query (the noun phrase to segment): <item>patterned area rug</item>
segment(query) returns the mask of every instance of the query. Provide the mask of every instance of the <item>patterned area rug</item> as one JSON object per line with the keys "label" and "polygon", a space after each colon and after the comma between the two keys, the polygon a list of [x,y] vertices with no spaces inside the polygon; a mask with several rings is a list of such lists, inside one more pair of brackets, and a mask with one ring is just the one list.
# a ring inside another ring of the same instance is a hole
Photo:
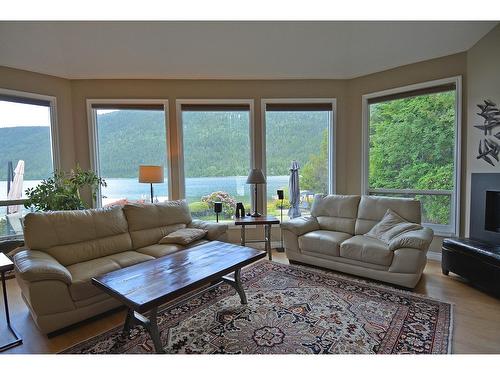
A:
{"label": "patterned area rug", "polygon": [[[265,261],[261,261],[244,269],[242,274],[249,305],[241,305],[235,291],[228,284],[220,284],[165,308],[159,315],[158,320],[161,337],[166,353],[194,353],[269,354],[302,353],[306,354],[349,353],[383,354],[398,353],[425,353],[444,354],[450,352],[452,321],[452,305],[416,294],[370,282],[358,280],[333,273],[300,266],[291,266]],[[121,334],[121,326],[68,349],[64,353],[80,354],[95,353],[105,354],[116,353],[153,353],[151,339],[141,327],[133,328],[127,338]]]}

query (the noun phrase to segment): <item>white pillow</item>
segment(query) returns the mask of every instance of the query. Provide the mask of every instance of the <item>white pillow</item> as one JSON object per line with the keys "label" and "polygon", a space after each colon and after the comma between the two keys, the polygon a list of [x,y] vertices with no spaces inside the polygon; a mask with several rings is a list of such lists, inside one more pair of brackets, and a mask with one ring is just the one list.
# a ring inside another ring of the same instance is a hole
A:
{"label": "white pillow", "polygon": [[206,230],[194,228],[183,228],[185,229],[180,229],[169,234],[161,239],[158,243],[161,244],[174,244],[187,245],[193,242],[202,238],[207,234]]}
{"label": "white pillow", "polygon": [[407,221],[390,209],[388,209],[384,215],[381,221],[378,223],[367,233],[364,235],[366,236],[378,239],[387,244],[394,238],[399,235],[406,232],[420,229],[423,227],[420,225],[415,223],[411,223]]}

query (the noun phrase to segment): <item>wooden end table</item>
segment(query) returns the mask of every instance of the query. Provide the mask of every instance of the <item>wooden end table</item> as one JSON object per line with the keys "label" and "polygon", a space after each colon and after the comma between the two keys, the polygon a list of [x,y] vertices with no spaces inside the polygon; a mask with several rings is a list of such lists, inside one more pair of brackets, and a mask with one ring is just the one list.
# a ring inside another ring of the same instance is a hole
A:
{"label": "wooden end table", "polygon": [[5,280],[5,273],[14,269],[13,262],[4,254],[0,252],[0,266],[1,280],[3,292],[3,296],[7,327],[15,339],[0,347],[0,352],[2,352],[9,349],[22,344],[23,343],[22,339],[13,328],[11,325],[8,303],[7,292]]}
{"label": "wooden end table", "polygon": [[[272,260],[271,243],[271,228],[273,224],[280,224],[280,220],[273,216],[262,216],[258,217],[246,216],[245,217],[237,218],[235,220],[235,225],[241,226],[241,245],[244,246],[248,243],[265,243],[265,251],[267,252],[269,260]],[[265,235],[263,240],[246,240],[246,225],[264,225]]]}

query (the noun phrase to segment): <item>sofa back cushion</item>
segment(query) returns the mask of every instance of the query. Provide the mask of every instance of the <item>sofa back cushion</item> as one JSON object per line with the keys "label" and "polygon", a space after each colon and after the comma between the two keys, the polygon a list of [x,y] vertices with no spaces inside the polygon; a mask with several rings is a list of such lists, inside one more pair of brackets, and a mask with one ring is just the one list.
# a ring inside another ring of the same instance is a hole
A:
{"label": "sofa back cushion", "polygon": [[342,232],[350,234],[354,234],[356,220],[360,198],[360,196],[354,195],[325,195],[317,194],[314,199],[311,211],[311,215],[316,218],[322,230],[328,230]]}
{"label": "sofa back cushion", "polygon": [[388,209],[393,211],[408,222],[420,224],[421,220],[421,205],[419,200],[407,198],[399,198],[372,196],[362,196],[359,204],[358,217],[356,221],[355,232],[356,235],[362,235],[368,233],[377,223],[381,221]]}
{"label": "sofa back cushion", "polygon": [[123,209],[127,220],[130,234],[132,240],[133,248],[136,249],[155,244],[161,239],[167,235],[175,231],[186,227],[192,220],[190,212],[186,201],[182,200],[177,200],[154,204],[126,204]]}
{"label": "sofa back cushion", "polygon": [[68,211],[39,212],[27,214],[24,220],[24,236],[26,245],[29,249],[44,251],[52,256],[65,266],[125,251],[131,250],[132,244],[128,229],[127,221],[120,206],[110,208]]}

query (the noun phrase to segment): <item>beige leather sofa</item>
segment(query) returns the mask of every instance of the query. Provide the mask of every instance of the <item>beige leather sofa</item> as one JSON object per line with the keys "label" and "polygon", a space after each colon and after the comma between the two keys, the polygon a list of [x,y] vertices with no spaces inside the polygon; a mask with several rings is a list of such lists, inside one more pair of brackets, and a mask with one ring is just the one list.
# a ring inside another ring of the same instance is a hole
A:
{"label": "beige leather sofa", "polygon": [[426,253],[434,235],[431,229],[425,228],[404,233],[387,243],[365,235],[376,224],[380,221],[389,208],[410,223],[421,223],[421,209],[419,200],[370,196],[342,195],[315,195],[310,217],[297,218],[282,224],[285,250],[290,261],[314,265],[411,288],[415,286],[419,280],[426,263]]}
{"label": "beige leather sofa", "polygon": [[160,204],[133,204],[105,209],[75,211],[39,212],[26,215],[24,223],[25,242],[27,249],[17,253],[14,257],[16,277],[22,291],[22,296],[27,305],[36,324],[43,333],[49,333],[119,306],[119,302],[101,291],[91,284],[91,278],[95,276],[181,251],[185,247],[174,244],[157,244],[161,238],[178,229],[188,227],[202,228],[208,231],[206,237],[191,244],[190,247],[202,244],[210,240],[226,241],[227,237],[227,225],[192,220],[187,204],[183,201],[171,201]]}

